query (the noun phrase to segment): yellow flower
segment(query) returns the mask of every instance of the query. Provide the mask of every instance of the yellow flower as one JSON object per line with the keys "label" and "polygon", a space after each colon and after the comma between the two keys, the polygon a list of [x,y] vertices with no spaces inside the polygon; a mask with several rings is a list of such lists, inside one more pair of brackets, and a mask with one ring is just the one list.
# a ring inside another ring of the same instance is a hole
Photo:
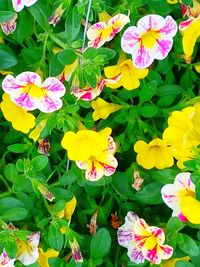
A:
{"label": "yellow flower", "polygon": [[38,139],[39,139],[40,135],[47,123],[47,119],[42,120],[31,132],[30,131],[29,138],[30,138],[34,140],[35,143]]}
{"label": "yellow flower", "polygon": [[92,116],[95,122],[96,121],[100,119],[107,119],[110,114],[119,110],[123,107],[120,105],[115,104],[106,102],[106,101],[101,98],[98,98],[94,101],[92,101],[92,107],[94,110]]}
{"label": "yellow flower", "polygon": [[167,3],[172,4],[177,4],[179,2],[183,3],[182,2],[181,0],[167,0]]}
{"label": "yellow flower", "polygon": [[77,202],[75,196],[73,196],[73,197],[70,201],[66,202],[65,206],[63,210],[57,213],[57,216],[60,218],[64,218],[68,220],[70,220],[74,212],[76,205]]}
{"label": "yellow flower", "polygon": [[106,11],[102,11],[104,12],[98,13],[99,21],[102,22],[108,23],[108,22],[111,18],[111,17]]}
{"label": "yellow flower", "polygon": [[15,130],[20,131],[24,133],[28,133],[32,127],[33,128],[35,125],[35,117],[31,114],[27,112],[28,111],[18,106],[14,103],[11,100],[9,95],[4,93],[2,99],[3,97],[3,102],[1,102],[1,109],[6,120],[12,123],[12,126]]}
{"label": "yellow flower", "polygon": [[176,263],[176,262],[181,261],[189,261],[190,259],[191,258],[187,256],[187,257],[176,258],[170,259],[161,263],[160,267],[175,267]]}
{"label": "yellow flower", "polygon": [[198,64],[199,65],[195,65],[194,67],[197,72],[200,73],[200,65]]}
{"label": "yellow flower", "polygon": [[56,251],[52,249],[48,249],[45,253],[42,248],[39,248],[39,254],[38,263],[40,267],[49,267],[48,259],[50,258],[54,258],[58,257],[59,253],[59,251]]}
{"label": "yellow flower", "polygon": [[148,75],[148,69],[139,69],[135,67],[133,62],[131,59],[127,59],[125,58],[123,53],[122,53],[117,63],[117,65],[111,66],[104,68],[105,76],[108,78],[114,78],[118,76],[120,77],[117,81],[116,83],[107,83],[106,86],[110,88],[114,89],[118,88],[122,86],[126,89],[128,90],[132,90],[137,88],[141,85],[139,79],[143,79],[144,78]]}
{"label": "yellow flower", "polygon": [[172,166],[174,162],[172,154],[171,148],[167,146],[166,142],[161,139],[157,138],[151,141],[151,142],[147,144],[146,142],[140,140],[136,142],[135,146],[134,144],[134,149],[138,154],[136,158],[138,164],[142,166],[143,168],[148,169],[155,167],[158,169],[163,169]]}

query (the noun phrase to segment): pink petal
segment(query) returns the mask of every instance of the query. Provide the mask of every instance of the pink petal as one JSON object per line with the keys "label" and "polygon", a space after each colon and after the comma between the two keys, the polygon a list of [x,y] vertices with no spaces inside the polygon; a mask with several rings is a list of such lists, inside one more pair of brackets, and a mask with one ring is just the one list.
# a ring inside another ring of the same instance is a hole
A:
{"label": "pink petal", "polygon": [[92,47],[97,48],[101,47],[107,40],[102,38],[102,30],[107,27],[107,24],[103,22],[98,22],[90,27],[87,32],[87,37],[90,41],[88,43],[88,47]]}
{"label": "pink petal", "polygon": [[158,244],[161,245],[164,243],[165,239],[165,235],[162,229],[158,227],[152,226],[148,227],[145,229],[150,233],[155,237],[156,237],[157,241]]}
{"label": "pink petal", "polygon": [[123,51],[127,53],[132,54],[135,49],[139,49],[138,48],[140,45],[141,39],[141,35],[139,31],[136,26],[130,26],[132,27],[128,27],[124,33],[121,39],[121,46]]}
{"label": "pink petal", "polygon": [[36,3],[38,0],[24,0],[24,5],[27,7],[29,7]]}
{"label": "pink petal", "polygon": [[170,16],[167,16],[165,19],[165,23],[166,23],[165,25],[159,32],[163,34],[164,36],[165,34],[167,38],[172,37],[174,37],[176,35],[177,31],[177,24],[175,20]]}
{"label": "pink petal", "polygon": [[132,55],[132,59],[134,63],[137,68],[146,68],[151,65],[155,57],[154,50],[147,49],[143,46],[142,46],[137,50],[133,51]]}
{"label": "pink petal", "polygon": [[148,31],[152,29],[154,31],[162,29],[165,25],[165,20],[162,16],[153,14],[151,14],[143,17],[138,21],[137,26],[139,30],[139,31],[143,33]]}
{"label": "pink petal", "polygon": [[174,184],[177,190],[187,189],[193,192],[195,191],[195,186],[192,182],[190,176],[191,174],[188,172],[182,172],[184,173],[179,173],[175,178]]}
{"label": "pink petal", "polygon": [[162,198],[166,205],[170,207],[172,209],[180,210],[178,202],[179,202],[178,196],[178,192],[174,185],[172,184],[167,184],[162,187],[161,192]]}
{"label": "pink petal", "polygon": [[12,101],[17,105],[27,110],[33,110],[37,108],[37,101],[28,95],[28,93],[24,92],[26,93],[20,92],[18,90],[18,94],[16,91],[15,94],[10,95]]}
{"label": "pink petal", "polygon": [[60,99],[55,99],[51,98],[47,95],[45,95],[44,98],[40,99],[41,100],[37,102],[37,108],[41,111],[45,113],[48,113],[53,112],[60,109],[62,106],[62,100]]}
{"label": "pink petal", "polygon": [[15,264],[14,266],[15,259],[10,259],[7,254],[5,250],[4,249],[0,256],[0,266],[5,267],[15,267]]}
{"label": "pink petal", "polygon": [[117,14],[108,21],[108,27],[112,27],[112,31],[107,41],[109,41],[114,38],[115,35],[122,30],[125,25],[129,22],[130,22],[130,21],[129,17],[123,14]]}
{"label": "pink petal", "polygon": [[183,30],[182,31],[186,29],[194,20],[194,18],[189,18],[188,20],[184,21],[182,21],[179,25],[179,30]]}
{"label": "pink petal", "polygon": [[40,232],[35,232],[30,235],[28,237],[29,242],[32,246],[32,247],[36,248],[34,247],[38,247],[40,239]]}
{"label": "pink petal", "polygon": [[34,84],[40,87],[41,87],[41,78],[37,73],[26,71],[28,72],[23,72],[16,76],[15,81],[16,84],[26,86],[24,85]]}
{"label": "pink petal", "polygon": [[105,150],[110,153],[114,153],[116,149],[116,146],[114,141],[112,137],[110,135],[108,138],[108,144],[109,142],[108,146],[109,147]]}
{"label": "pink petal", "polygon": [[20,12],[24,7],[24,0],[12,0],[12,4],[14,9],[16,12]]}
{"label": "pink petal", "polygon": [[47,90],[46,94],[50,97],[55,98],[53,99],[58,98],[59,98],[63,96],[64,95],[66,90],[64,85],[56,78],[52,77],[50,77],[46,79],[43,84],[42,87],[46,89]]}
{"label": "pink petal", "polygon": [[134,245],[130,245],[129,249],[128,247],[128,252],[127,254],[131,261],[138,264],[143,263],[144,263],[145,259],[142,253],[139,249],[135,248]]}
{"label": "pink petal", "polygon": [[2,88],[6,93],[10,94],[20,89],[20,92],[22,87],[23,86],[16,84],[15,79],[12,75],[6,75],[6,76],[3,81],[2,84]]}
{"label": "pink petal", "polygon": [[106,176],[111,176],[116,170],[118,163],[116,159],[113,155],[108,155],[106,159],[106,163],[100,162],[98,163],[102,166],[103,170],[103,174]]}
{"label": "pink petal", "polygon": [[168,39],[159,39],[158,38],[157,43],[154,54],[155,55],[154,58],[157,59],[161,60],[162,59],[166,58],[168,54],[171,49],[173,44],[173,40],[170,38]]}

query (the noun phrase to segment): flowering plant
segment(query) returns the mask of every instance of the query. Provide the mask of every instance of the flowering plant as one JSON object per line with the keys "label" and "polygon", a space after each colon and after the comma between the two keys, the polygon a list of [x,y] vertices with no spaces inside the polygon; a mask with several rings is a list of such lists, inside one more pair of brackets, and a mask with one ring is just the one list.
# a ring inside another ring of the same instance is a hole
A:
{"label": "flowering plant", "polygon": [[199,267],[200,257],[200,113],[199,82],[200,65],[199,61],[200,11],[200,0],[194,0],[115,0],[49,0],[0,0],[0,7],[0,175],[0,266],[11,267],[81,267],[103,266],[174,267]]}

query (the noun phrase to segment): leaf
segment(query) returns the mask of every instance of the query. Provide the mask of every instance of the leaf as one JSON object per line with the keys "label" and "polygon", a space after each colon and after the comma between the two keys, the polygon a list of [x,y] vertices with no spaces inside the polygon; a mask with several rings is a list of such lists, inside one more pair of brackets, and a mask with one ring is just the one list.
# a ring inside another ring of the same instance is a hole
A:
{"label": "leaf", "polygon": [[139,107],[138,111],[139,115],[143,116],[144,117],[149,118],[155,116],[158,112],[158,108],[156,106],[148,104],[149,105],[147,105],[140,107]]}
{"label": "leaf", "polygon": [[176,265],[174,266],[179,267],[194,267],[194,265],[192,263],[184,261],[180,261],[176,262]]}
{"label": "leaf", "polygon": [[167,224],[166,231],[174,232],[178,232],[180,230],[184,227],[182,222],[177,218],[175,217],[171,217],[168,222]]}
{"label": "leaf", "polygon": [[26,180],[27,180],[24,174],[19,174],[21,175],[16,175],[14,180],[13,183],[13,190],[15,193],[18,192],[22,192],[26,185]]}
{"label": "leaf", "polygon": [[140,191],[136,192],[135,196],[136,200],[140,201],[141,203],[150,204],[161,204],[163,202],[161,196],[161,189],[162,185],[161,184],[157,182],[154,182],[147,185]]}
{"label": "leaf", "polygon": [[6,148],[11,152],[16,153],[24,153],[31,147],[27,144],[12,144],[14,145],[10,145]]}
{"label": "leaf", "polygon": [[43,155],[39,155],[41,156],[38,156],[32,159],[31,161],[31,165],[32,165],[34,170],[37,171],[42,171],[40,170],[44,169],[48,162],[49,161],[47,156]]}
{"label": "leaf", "polygon": [[16,65],[18,62],[16,57],[14,53],[7,45],[1,44],[0,45],[0,59],[1,57],[0,64],[0,69],[3,70],[11,67]]}
{"label": "leaf", "polygon": [[92,71],[89,73],[85,71],[84,74],[84,76],[86,80],[90,87],[91,86],[92,88],[96,88],[97,84],[96,77],[95,73]]}
{"label": "leaf", "polygon": [[140,98],[139,103],[141,104],[151,99],[154,94],[155,94],[157,86],[157,81],[155,80],[153,80],[144,86],[142,88],[140,92]]}
{"label": "leaf", "polygon": [[84,58],[87,59],[91,59],[98,55],[98,50],[94,48],[90,47],[88,48],[87,48],[83,54]]}
{"label": "leaf", "polygon": [[4,247],[7,253],[9,258],[15,258],[17,254],[17,244],[15,238],[8,234],[6,239],[2,242],[4,245]]}
{"label": "leaf", "polygon": [[74,50],[69,48],[70,49],[66,49],[58,53],[58,59],[61,64],[66,65],[71,65],[77,58],[78,57],[75,51]]}
{"label": "leaf", "polygon": [[148,171],[148,175],[153,179],[159,182],[160,183],[164,184],[173,183],[175,177],[179,172],[179,170],[169,169],[157,170],[158,169],[154,170],[150,170]]}
{"label": "leaf", "polygon": [[62,249],[64,242],[63,236],[60,230],[59,225],[55,224],[51,224],[49,228],[48,239],[50,244],[52,248],[58,251],[60,251]]}
{"label": "leaf", "polygon": [[105,228],[101,228],[92,239],[90,246],[90,252],[91,258],[95,259],[104,257],[108,252],[110,248],[111,244],[111,238],[109,232]]}
{"label": "leaf", "polygon": [[65,27],[67,35],[67,38],[68,42],[72,42],[77,36],[80,30],[81,24],[81,17],[78,11],[77,6],[76,6],[72,8],[74,9],[69,9],[67,19],[66,17]]}
{"label": "leaf", "polygon": [[24,172],[24,166],[25,168],[24,164],[24,161],[22,159],[18,159],[16,163],[16,167],[19,172]]}
{"label": "leaf", "polygon": [[98,49],[98,55],[103,55],[105,56],[107,61],[115,57],[116,53],[116,51],[112,49],[108,48],[107,48],[102,47]]}
{"label": "leaf", "polygon": [[58,59],[58,54],[55,54],[51,59],[49,67],[49,76],[56,76],[62,73],[64,68],[63,63],[62,65]]}
{"label": "leaf", "polygon": [[190,237],[188,235],[182,234],[184,242],[179,245],[179,248],[184,252],[190,256],[197,256],[199,253],[199,249],[195,241]]}
{"label": "leaf", "polygon": [[16,208],[9,209],[8,211],[7,211],[1,216],[3,220],[8,221],[8,222],[11,221],[18,221],[22,220],[27,216],[28,212],[25,208],[16,207]]}
{"label": "leaf", "polygon": [[45,10],[45,6],[39,3],[37,3],[37,4],[30,7],[29,6],[29,11],[34,18],[41,27],[42,28],[47,32],[50,27],[50,26],[48,22],[48,18],[44,11]]}
{"label": "leaf", "polygon": [[163,85],[158,88],[157,89],[155,94],[159,96],[165,97],[166,96],[173,95],[177,95],[181,93],[183,91],[182,87],[179,86],[175,84],[166,84],[164,85]]}
{"label": "leaf", "polygon": [[17,169],[15,165],[16,164],[10,163],[7,165],[6,166],[4,170],[4,174],[7,179],[12,182],[13,182],[13,181],[17,175],[18,173]]}
{"label": "leaf", "polygon": [[15,198],[9,197],[4,198],[0,199],[0,214],[2,214],[8,210],[9,209],[22,207],[24,206],[22,202],[19,200]]}
{"label": "leaf", "polygon": [[10,20],[15,14],[15,12],[9,11],[0,11],[0,23]]}

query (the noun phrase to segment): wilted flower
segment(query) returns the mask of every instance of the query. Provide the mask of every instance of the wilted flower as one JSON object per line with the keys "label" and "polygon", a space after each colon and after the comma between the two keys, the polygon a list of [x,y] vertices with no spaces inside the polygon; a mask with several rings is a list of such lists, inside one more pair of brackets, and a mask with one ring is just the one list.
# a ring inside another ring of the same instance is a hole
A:
{"label": "wilted flower", "polygon": [[190,173],[186,172],[186,173],[182,172],[184,173],[180,173],[176,176],[173,184],[170,184],[164,185],[161,191],[162,196],[163,200],[173,211],[172,216],[176,216],[181,220],[184,222],[188,221],[194,224],[200,224],[200,203],[196,198],[195,190],[195,186],[192,181],[190,177]]}
{"label": "wilted flower", "polygon": [[121,87],[121,86],[128,90],[132,90],[137,88],[141,85],[139,79],[141,79],[145,78],[148,74],[148,69],[139,69],[135,67],[133,62],[131,59],[127,59],[122,53],[117,63],[117,65],[105,67],[104,70],[105,76],[110,79],[116,79],[117,76],[118,78],[115,83],[109,83],[109,80],[106,84],[107,87],[114,89]]}
{"label": "wilted flower", "polygon": [[52,112],[61,108],[62,106],[62,100],[60,99],[65,93],[65,88],[63,84],[57,79],[53,77],[48,77],[42,84],[40,76],[36,73],[27,71],[28,72],[23,72],[15,77],[15,78],[11,75],[7,75],[4,79],[2,83],[2,87],[4,91],[10,95],[12,101],[17,105],[27,110],[34,110],[38,108],[41,112],[47,113]]}
{"label": "wilted flower", "polygon": [[48,139],[46,138],[44,139],[42,139],[38,140],[39,145],[38,146],[38,152],[41,154],[49,156],[49,153],[48,153],[50,149],[50,143]]}
{"label": "wilted flower", "polygon": [[117,104],[111,103],[106,102],[106,101],[99,97],[99,98],[95,99],[97,100],[92,101],[91,105],[94,110],[92,116],[95,122],[96,121],[100,119],[107,119],[110,114],[115,112],[123,108],[122,107],[122,106]]}
{"label": "wilted flower", "polygon": [[92,47],[97,48],[101,47],[105,43],[113,39],[116,34],[121,31],[126,24],[130,22],[129,17],[123,14],[117,14],[108,21],[108,23],[103,22],[99,22],[94,24],[89,28],[87,32],[87,36],[90,41],[88,43],[88,47]]}
{"label": "wilted flower", "polygon": [[49,201],[52,202],[55,198],[55,197],[52,192],[50,192],[48,188],[44,184],[40,183],[38,185],[38,189],[41,194]]}
{"label": "wilted flower", "polygon": [[98,227],[97,223],[98,209],[92,216],[90,220],[90,224],[87,224],[87,228],[89,229],[89,233],[94,236],[96,233],[96,231]]}
{"label": "wilted flower", "polygon": [[48,250],[44,252],[42,248],[39,248],[39,256],[38,260],[39,266],[44,267],[50,267],[48,262],[49,258],[54,258],[58,257],[59,253],[59,251],[55,251],[54,249],[46,249]]}
{"label": "wilted flower", "polygon": [[38,249],[39,242],[40,238],[40,234],[39,232],[35,232],[28,236],[28,240],[26,242],[18,239],[17,241],[17,245],[18,253],[17,259],[23,263],[24,265],[28,265],[32,264],[36,262],[39,256]]}
{"label": "wilted flower", "polygon": [[81,253],[79,245],[76,239],[74,238],[73,242],[71,242],[69,241],[72,252],[72,256],[73,258],[76,263],[79,262],[83,262],[83,258]]}
{"label": "wilted flower", "polygon": [[4,99],[3,100],[0,105],[0,107],[6,120],[12,123],[12,127],[16,130],[24,133],[28,133],[35,125],[36,118],[31,114],[27,112],[28,111],[18,106],[14,103],[11,100],[9,95],[4,93],[2,97]]}
{"label": "wilted flower", "polygon": [[53,24],[54,28],[55,27],[57,23],[58,23],[66,8],[63,8],[63,3],[61,4],[55,9],[53,13],[49,18],[49,24]]}
{"label": "wilted flower", "polygon": [[38,0],[12,0],[13,7],[16,12],[20,12],[24,7],[24,6],[29,7],[36,3]]}
{"label": "wilted flower", "polygon": [[116,213],[112,213],[111,216],[111,225],[114,229],[118,229],[123,222],[119,220],[117,213],[117,211],[114,212]]}
{"label": "wilted flower", "polygon": [[166,142],[161,139],[157,138],[156,138],[147,144],[147,143],[141,140],[137,141],[134,146],[134,149],[138,154],[136,158],[138,164],[142,166],[143,168],[148,169],[155,167],[159,169],[162,169],[173,166],[174,161],[172,153],[172,149],[168,146]]}
{"label": "wilted flower", "polygon": [[12,18],[7,21],[5,21],[1,23],[0,24],[2,31],[7,35],[8,35],[15,31],[16,27],[16,24],[17,14],[15,13]]}
{"label": "wilted flower", "polygon": [[165,239],[165,235],[162,229],[155,226],[150,226],[146,223],[144,219],[140,219],[136,214],[132,212],[128,212],[128,213],[125,219],[125,223],[118,229],[118,241],[120,245],[128,249],[128,255],[131,261],[137,263],[143,263],[146,259],[152,263],[156,264],[160,264],[162,259],[168,259],[172,256],[173,252],[173,248],[168,245],[164,245]]}
{"label": "wilted flower", "polygon": [[121,44],[123,51],[127,53],[132,55],[132,59],[134,63],[137,68],[145,68],[152,64],[153,60],[156,59],[161,60],[165,58],[168,54],[172,47],[173,43],[173,38],[177,31],[177,24],[170,15],[165,18],[159,15],[150,14],[143,17],[138,21],[137,26],[132,26],[126,29],[123,35],[121,40]]}
{"label": "wilted flower", "polygon": [[133,177],[134,175],[134,181],[132,185],[133,188],[137,191],[141,190],[141,186],[143,183],[144,179],[141,178],[140,175],[139,171],[134,171]]}
{"label": "wilted flower", "polygon": [[14,259],[10,259],[7,254],[5,250],[4,249],[0,256],[0,266],[5,267],[15,267],[14,263],[15,261],[15,257]]}
{"label": "wilted flower", "polygon": [[110,137],[111,132],[111,128],[106,128],[97,133],[97,132],[90,130],[81,130],[76,133],[70,131],[66,133],[63,138],[61,144],[68,152],[68,158],[71,160],[75,160],[77,166],[81,169],[86,170],[85,175],[86,179],[93,181],[99,180],[103,175],[108,176],[112,175],[115,171],[117,166],[117,161],[113,155],[115,152],[115,144],[111,136]]}

